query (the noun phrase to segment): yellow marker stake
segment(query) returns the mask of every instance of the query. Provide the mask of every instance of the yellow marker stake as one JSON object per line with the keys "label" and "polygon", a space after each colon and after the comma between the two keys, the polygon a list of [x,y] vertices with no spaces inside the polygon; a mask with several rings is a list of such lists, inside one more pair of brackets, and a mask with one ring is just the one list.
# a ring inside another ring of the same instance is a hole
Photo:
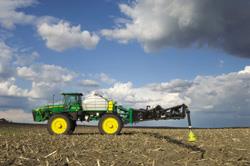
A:
{"label": "yellow marker stake", "polygon": [[195,142],[197,139],[196,135],[192,132],[192,130],[189,131],[188,140],[190,142]]}

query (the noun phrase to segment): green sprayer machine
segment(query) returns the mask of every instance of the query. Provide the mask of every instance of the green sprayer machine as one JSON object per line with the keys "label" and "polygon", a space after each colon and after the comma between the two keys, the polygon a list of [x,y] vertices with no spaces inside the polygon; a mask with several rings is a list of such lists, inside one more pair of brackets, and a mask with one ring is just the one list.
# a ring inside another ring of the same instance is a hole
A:
{"label": "green sprayer machine", "polygon": [[103,134],[115,135],[120,134],[122,129],[125,124],[132,124],[136,122],[151,120],[184,119],[186,116],[188,121],[189,135],[189,141],[194,141],[197,139],[191,130],[192,127],[191,124],[190,112],[187,106],[184,104],[168,108],[163,108],[159,105],[153,108],[151,108],[148,106],[144,109],[127,108],[121,105],[118,105],[115,101],[107,99],[102,96],[97,94],[93,94],[86,96],[83,101],[82,93],[62,93],[63,97],[63,100],[61,104],[54,104],[42,106],[32,110],[34,121],[41,122],[48,121],[47,128],[49,133],[58,135],[63,134],[72,134],[74,131],[78,121],[98,121],[98,128],[100,133]]}

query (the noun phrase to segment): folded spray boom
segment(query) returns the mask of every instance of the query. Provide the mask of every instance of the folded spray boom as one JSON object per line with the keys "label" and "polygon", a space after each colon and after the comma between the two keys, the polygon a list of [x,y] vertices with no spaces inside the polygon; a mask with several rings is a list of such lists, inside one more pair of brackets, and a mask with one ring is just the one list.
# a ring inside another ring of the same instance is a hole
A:
{"label": "folded spray boom", "polygon": [[146,109],[132,109],[134,108],[127,109],[122,106],[119,106],[118,109],[127,112],[129,112],[129,122],[131,125],[131,127],[134,122],[148,121],[151,120],[167,120],[171,119],[176,120],[183,119],[186,117],[187,117],[189,132],[189,141],[196,141],[196,137],[192,131],[192,126],[191,121],[190,110],[189,110],[187,105],[183,104],[182,105],[178,105],[173,107],[165,108],[164,108],[159,105],[153,108],[150,108],[150,106],[147,106]]}

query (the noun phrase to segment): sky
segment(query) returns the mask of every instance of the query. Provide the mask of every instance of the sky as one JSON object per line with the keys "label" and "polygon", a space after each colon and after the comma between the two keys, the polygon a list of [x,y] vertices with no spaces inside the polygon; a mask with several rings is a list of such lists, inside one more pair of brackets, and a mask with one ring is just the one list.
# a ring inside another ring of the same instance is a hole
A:
{"label": "sky", "polygon": [[[32,122],[31,110],[38,106],[51,102],[53,93],[59,101],[61,92],[81,92],[85,94],[96,92],[113,99],[123,105],[138,108],[144,108],[148,105],[155,106],[159,104],[166,107],[184,103],[190,107],[194,127],[227,127],[250,126],[250,22],[250,2],[243,0],[236,1],[232,0],[206,0],[202,1],[196,0],[109,0],[76,0],[72,1],[60,0],[51,1],[47,0],[0,0],[0,117],[17,122]],[[180,121],[152,121],[139,124],[140,125],[175,126],[186,126],[186,120]]]}

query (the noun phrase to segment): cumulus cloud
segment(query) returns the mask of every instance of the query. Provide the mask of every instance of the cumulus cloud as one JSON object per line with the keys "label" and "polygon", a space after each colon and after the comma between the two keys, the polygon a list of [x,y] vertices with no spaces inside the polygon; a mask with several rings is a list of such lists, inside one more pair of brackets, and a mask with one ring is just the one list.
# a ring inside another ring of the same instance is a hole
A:
{"label": "cumulus cloud", "polygon": [[26,96],[28,91],[18,87],[19,86],[15,85],[15,78],[13,77],[7,80],[1,81],[0,82],[0,95],[13,96]]}
{"label": "cumulus cloud", "polygon": [[80,25],[76,26],[73,26],[69,23],[65,21],[60,21],[57,23],[53,23],[45,22],[38,24],[37,29],[38,32],[42,39],[46,41],[46,46],[51,49],[58,51],[63,51],[63,50],[75,47],[80,47],[88,49],[92,49],[93,48],[97,45],[99,41],[99,37],[94,33],[91,34],[89,31],[84,30],[82,31]]}
{"label": "cumulus cloud", "polygon": [[0,112],[4,109],[29,109],[31,105],[28,98],[29,94],[29,90],[21,87],[17,84],[16,73],[16,68],[14,64],[14,62],[16,59],[18,55],[16,53],[16,49],[9,47],[5,42],[1,41],[0,44]]}
{"label": "cumulus cloud", "polygon": [[8,46],[2,41],[0,41],[0,48],[1,52],[0,56],[2,64],[3,63],[7,63],[12,59],[13,53],[12,49]]}
{"label": "cumulus cloud", "polygon": [[103,85],[111,85],[115,83],[116,81],[115,79],[110,77],[108,74],[104,73],[99,73],[93,74],[90,73],[86,74],[82,74],[83,79],[80,81],[79,85],[83,87],[90,88],[90,87],[93,88],[101,87]]}
{"label": "cumulus cloud", "polygon": [[247,66],[243,71],[220,75],[215,77],[211,76],[199,76],[194,79],[192,86],[184,93],[191,98],[191,104],[194,110],[204,111],[205,110],[217,112],[226,112],[230,113],[232,112],[242,114],[249,114],[247,108],[250,108],[250,102],[249,98],[250,94],[250,72],[246,73]]}
{"label": "cumulus cloud", "polygon": [[6,79],[8,80],[4,80],[0,81],[0,113],[2,110],[9,109],[30,109],[32,104],[29,102],[28,95],[29,91],[28,89],[24,89],[18,86],[14,77],[10,78]]}
{"label": "cumulus cloud", "polygon": [[35,98],[46,97],[49,95],[56,93],[59,93],[62,88],[63,87],[69,83],[74,79],[77,77],[77,73],[74,72],[66,68],[60,67],[62,66],[43,64],[36,64],[36,65],[17,67],[17,75],[22,78],[28,80],[32,81],[32,87],[30,92],[29,93],[30,96]]}
{"label": "cumulus cloud", "polygon": [[29,92],[29,97],[34,98],[38,100],[49,100],[52,95],[55,94],[60,94],[61,91],[64,86],[64,85],[65,84],[61,83],[57,85],[56,83],[42,82],[32,82],[32,86],[30,91]]}
{"label": "cumulus cloud", "polygon": [[106,96],[112,98],[116,100],[121,104],[128,105],[132,106],[136,108],[144,108],[148,105],[155,106],[160,104],[161,105],[165,107],[169,107],[184,103],[190,104],[189,98],[183,96],[179,93],[175,93],[175,92],[170,93],[166,91],[156,91],[146,86],[144,87],[133,87],[133,84],[130,82],[127,83],[115,83],[113,87],[106,89],[102,89],[100,92]]}
{"label": "cumulus cloud", "polygon": [[58,95],[69,86],[71,86],[71,83],[77,78],[78,74],[66,68],[60,67],[62,66],[43,64],[33,64],[35,65],[27,66],[17,67],[17,76],[20,78],[30,81],[31,85],[31,86],[27,93],[27,98],[28,96],[29,101],[33,106],[36,105],[41,105],[41,103],[46,103],[49,99],[50,101],[52,95],[54,94]]}
{"label": "cumulus cloud", "polygon": [[247,67],[243,68],[245,69],[238,72],[240,74],[250,74],[250,66],[246,66]]}
{"label": "cumulus cloud", "polygon": [[0,112],[0,117],[3,118],[7,119],[9,121],[16,122],[29,123],[33,122],[33,118],[31,113],[29,112],[25,112],[24,110],[20,109],[7,109],[9,110],[1,111]]}
{"label": "cumulus cloud", "polygon": [[80,85],[84,86],[85,87],[99,87],[99,83],[95,80],[85,79],[86,80],[82,80],[80,83]]}
{"label": "cumulus cloud", "polygon": [[41,64],[38,64],[27,67],[28,66],[18,67],[17,68],[17,74],[18,76],[26,79],[29,80],[37,82],[53,82],[57,83],[64,82],[68,82],[72,80],[76,77],[77,74],[74,72],[60,66],[55,65]]}
{"label": "cumulus cloud", "polygon": [[[144,108],[148,105],[155,106],[159,104],[165,107],[169,107],[184,103],[188,105],[192,111],[203,113],[203,117],[210,113],[223,116],[223,114],[228,115],[231,117],[237,117],[237,124],[240,117],[249,117],[250,115],[248,108],[250,108],[250,66],[246,66],[243,70],[236,72],[214,76],[198,76],[192,80],[183,80],[179,79],[160,83],[154,83],[138,87],[135,87],[132,82],[123,83],[119,82],[115,82],[110,88],[99,89],[99,92],[105,96],[118,101],[119,104],[126,105],[137,108]],[[30,90],[22,89],[15,84],[15,79],[10,79],[7,81],[0,82],[0,112],[3,110],[17,109],[24,110],[29,110],[36,105],[43,103],[51,97],[51,94],[57,94],[69,84],[61,83],[70,81],[69,79],[61,78],[56,78],[52,82],[47,80],[54,76],[46,76],[43,66],[37,67],[41,70],[39,70],[31,66],[29,67],[22,67],[18,68],[19,77],[32,81],[32,86]],[[92,84],[96,83],[95,80],[91,80],[85,79],[84,83]],[[37,78],[34,73],[41,76],[41,78]],[[58,67],[60,72],[62,68]],[[63,68],[63,70],[68,70]]]}
{"label": "cumulus cloud", "polygon": [[0,80],[6,79],[12,76],[14,72],[15,72],[11,66],[11,62],[13,58],[14,55],[13,50],[2,41],[0,41]]}
{"label": "cumulus cloud", "polygon": [[36,26],[38,34],[40,35],[42,39],[46,42],[46,46],[49,48],[60,52],[70,48],[80,47],[79,48],[91,49],[95,48],[98,43],[100,39],[96,33],[92,33],[86,30],[81,30],[81,25],[73,26],[67,21],[51,16],[40,16],[30,15],[20,11],[20,9],[29,7],[38,3],[37,0],[13,0],[9,1],[5,0],[1,0],[0,3],[0,26],[6,29],[13,29],[18,24],[30,24]]}
{"label": "cumulus cloud", "polygon": [[154,51],[166,47],[176,47],[205,46],[222,49],[224,51],[237,56],[250,57],[250,40],[247,36],[250,32],[249,24],[250,20],[250,2],[245,0],[219,0],[221,1],[213,0],[191,0],[187,1],[183,0],[139,0],[126,4],[119,4],[120,10],[128,21],[122,21],[115,29],[103,29],[100,33],[110,39],[115,39],[123,43],[125,43],[131,40],[136,40],[141,43],[145,50],[146,51]]}
{"label": "cumulus cloud", "polygon": [[178,92],[176,93],[182,92],[188,89],[192,84],[192,82],[190,81],[178,79],[174,79],[176,80],[173,80],[169,82],[157,83],[149,84],[148,87],[153,90],[156,91],[161,91],[174,92]]}
{"label": "cumulus cloud", "polygon": [[[39,55],[35,52],[29,54],[27,50],[22,50],[10,47],[5,42],[1,41],[0,44],[0,111],[8,109],[21,109],[25,111],[29,111],[36,106],[47,103],[50,98],[52,94],[59,94],[67,86],[69,86],[77,76],[78,74],[66,68],[59,66],[55,65],[43,64],[39,64],[34,62]],[[24,81],[25,87],[19,82]]]}
{"label": "cumulus cloud", "polygon": [[208,112],[217,113],[228,113],[233,115],[242,116],[250,116],[249,107],[250,109],[250,67],[246,66],[244,70],[216,76],[198,76],[193,80],[188,81],[184,80],[175,80],[168,82],[151,84],[140,87],[134,87],[131,82],[125,83],[115,83],[113,87],[101,90],[100,92],[106,96],[110,97],[117,100],[122,104],[124,103],[133,107],[144,108],[148,105],[154,106],[159,104],[165,107],[170,107],[179,104],[185,103],[190,106],[192,111]]}
{"label": "cumulus cloud", "polygon": [[35,51],[30,54],[28,52],[28,54],[26,53],[17,55],[16,57],[16,61],[14,63],[19,66],[27,66],[32,64],[35,60],[39,58],[39,56],[38,52]]}
{"label": "cumulus cloud", "polygon": [[[5,42],[0,42],[0,111],[1,115],[9,114],[10,118],[12,113],[5,110],[19,110],[30,112],[31,109],[39,105],[47,103],[50,98],[52,94],[58,94],[73,82],[73,81],[78,75],[77,73],[63,67],[55,65],[43,64],[34,63],[33,61],[39,56],[36,52],[29,54],[24,49],[24,51],[8,46]],[[20,84],[19,80],[25,81],[25,88]],[[23,61],[28,58],[28,61]],[[4,111],[6,112],[4,114],[1,112]],[[29,64],[33,63],[33,65]]]}
{"label": "cumulus cloud", "polygon": [[116,80],[110,77],[106,74],[104,73],[100,73],[102,74],[98,74],[100,75],[98,76],[100,81],[107,84],[113,84]]}
{"label": "cumulus cloud", "polygon": [[0,3],[0,25],[5,28],[10,29],[14,28],[15,26],[15,24],[30,24],[34,22],[35,16],[26,14],[25,13],[18,10],[19,9],[31,6],[37,3],[37,1],[35,0],[1,0]]}

